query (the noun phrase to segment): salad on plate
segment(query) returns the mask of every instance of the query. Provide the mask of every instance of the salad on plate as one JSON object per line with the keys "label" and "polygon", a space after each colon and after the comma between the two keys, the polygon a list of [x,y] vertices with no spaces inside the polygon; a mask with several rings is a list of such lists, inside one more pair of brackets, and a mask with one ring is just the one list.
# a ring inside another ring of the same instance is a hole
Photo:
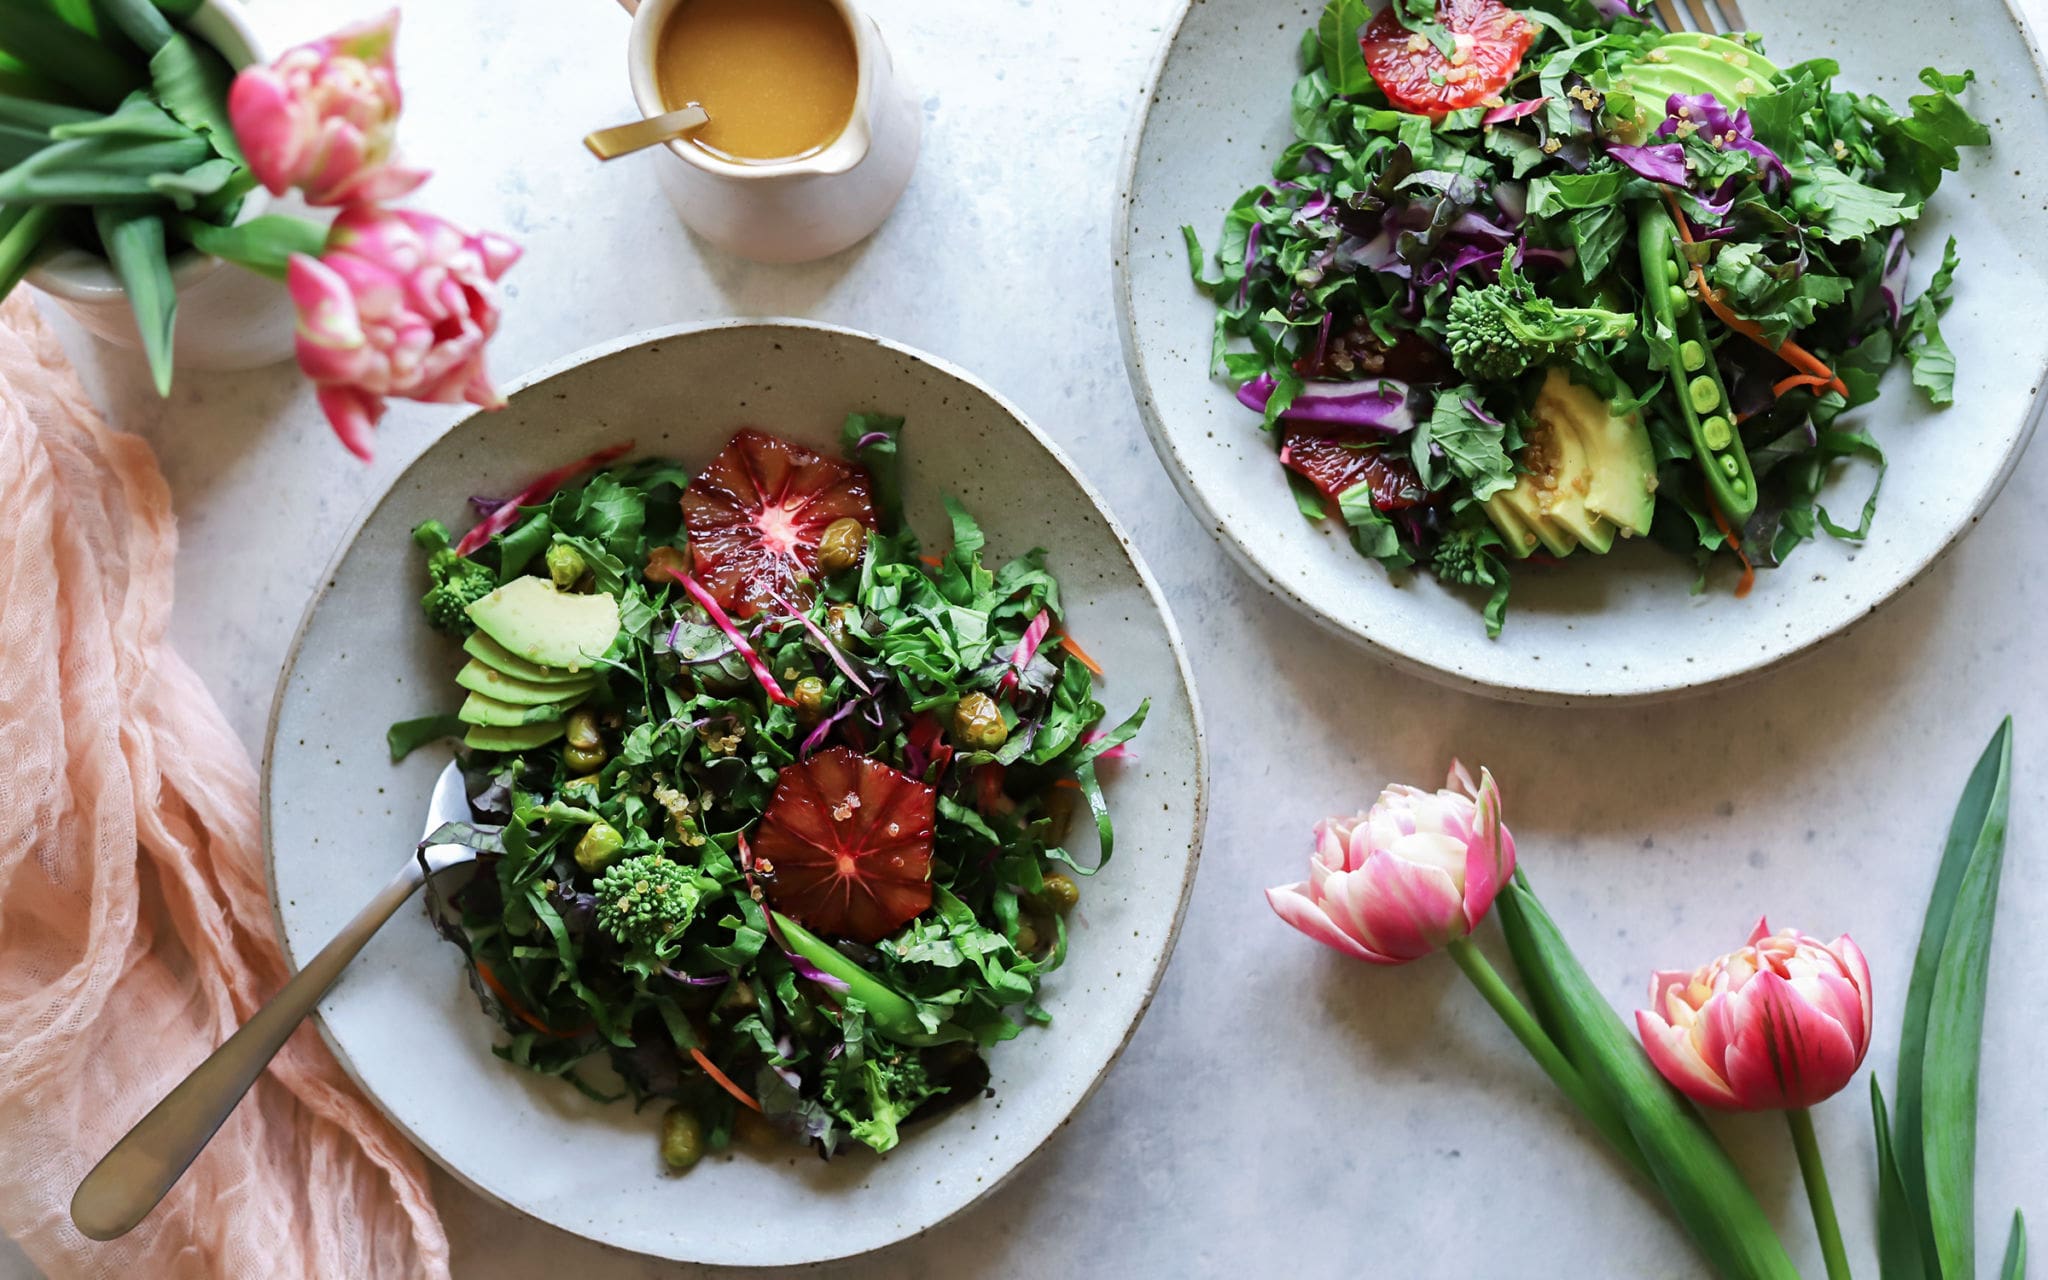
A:
{"label": "salad on plate", "polygon": [[[1270,435],[1304,516],[1342,522],[1358,550],[1394,570],[1414,566],[1483,595],[1488,632],[1499,635],[1515,572],[1604,554],[1626,538],[1649,538],[1693,561],[1700,585],[1717,560],[1740,565],[1739,592],[1818,531],[1850,541],[1868,536],[1886,460],[1880,441],[1848,414],[1875,399],[1885,371],[1904,360],[1917,391],[1939,406],[1952,401],[1956,360],[1939,331],[1959,262],[1950,238],[1924,290],[1907,297],[1908,231],[1963,148],[1988,144],[1988,131],[1960,103],[1973,74],[1926,69],[1903,107],[1837,87],[1834,60],[1773,61],[1755,33],[1662,32],[1619,0],[1552,0],[1511,8],[1495,0],[1394,0],[1375,14],[1364,0],[1331,0],[1303,41],[1290,110],[1294,136],[1264,181],[1231,205],[1210,267],[1195,228],[1184,228],[1195,282],[1217,303],[1214,366]],[[1820,506],[1822,486],[1849,459],[1871,467],[1869,497],[1852,520]]]}
{"label": "salad on plate", "polygon": [[[1098,772],[1140,729],[1147,703],[1106,729],[1094,662],[1063,628],[1060,586],[1038,550],[991,569],[976,520],[949,499],[950,547],[929,555],[904,517],[897,463],[902,419],[857,413],[845,422],[843,459],[746,428],[699,472],[619,446],[550,473],[510,499],[475,500],[484,517],[458,541],[436,520],[414,530],[426,558],[425,620],[464,650],[460,711],[392,726],[392,754],[459,733],[476,822],[441,828],[425,844],[460,843],[478,852],[475,876],[429,903],[438,927],[463,953],[472,988],[508,1036],[497,1055],[601,1098],[665,1102],[659,1147],[669,1168],[686,1169],[746,1127],[780,1131],[829,1155],[849,1141],[888,1152],[907,1122],[939,1113],[988,1087],[987,1050],[1052,1017],[1038,1001],[1042,979],[1064,961],[1083,879],[1110,863],[1114,830]],[[1098,849],[1069,852],[1072,835],[1092,830]]]}

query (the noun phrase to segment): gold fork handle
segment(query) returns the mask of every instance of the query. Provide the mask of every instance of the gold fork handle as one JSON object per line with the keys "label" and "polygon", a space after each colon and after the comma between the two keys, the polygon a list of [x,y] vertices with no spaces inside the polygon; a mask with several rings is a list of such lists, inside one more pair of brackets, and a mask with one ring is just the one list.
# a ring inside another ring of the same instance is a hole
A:
{"label": "gold fork handle", "polygon": [[78,1186],[70,1205],[72,1221],[87,1238],[104,1241],[126,1234],[153,1210],[198,1155],[287,1040],[370,938],[424,882],[425,873],[418,859],[409,859],[402,870],[305,966],[279,992],[115,1144]]}
{"label": "gold fork handle", "polygon": [[595,131],[587,135],[584,140],[586,147],[601,160],[609,160],[671,139],[709,121],[708,113],[697,103],[688,103],[682,108],[628,124]]}

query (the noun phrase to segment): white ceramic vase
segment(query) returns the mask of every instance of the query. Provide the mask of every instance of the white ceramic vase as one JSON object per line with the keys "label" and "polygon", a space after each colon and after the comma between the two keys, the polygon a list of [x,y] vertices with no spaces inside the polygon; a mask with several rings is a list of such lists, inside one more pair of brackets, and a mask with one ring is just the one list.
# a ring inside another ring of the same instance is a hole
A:
{"label": "white ceramic vase", "polygon": [[[178,304],[172,355],[178,368],[222,370],[256,368],[291,357],[296,316],[283,285],[208,255],[187,251],[171,260]],[[139,350],[141,340],[125,290],[104,257],[74,247],[54,254],[26,275],[26,281],[49,296],[85,329],[114,346]],[[260,58],[261,48],[241,6],[231,0],[208,0],[187,24],[238,67]],[[242,218],[254,217],[268,206],[268,195],[259,188],[244,201]]]}

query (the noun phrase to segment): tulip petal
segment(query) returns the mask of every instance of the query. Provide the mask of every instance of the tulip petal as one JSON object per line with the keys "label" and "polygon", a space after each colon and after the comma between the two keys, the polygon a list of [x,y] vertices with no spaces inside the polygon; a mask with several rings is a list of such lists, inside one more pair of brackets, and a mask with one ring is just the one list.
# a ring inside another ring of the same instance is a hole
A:
{"label": "tulip petal", "polygon": [[1747,985],[1742,993],[1752,1010],[1739,1029],[1723,1063],[1730,1085],[1746,1110],[1781,1109],[1812,1106],[1835,1093],[1849,1081],[1860,1063],[1861,1054],[1841,1025],[1798,998],[1789,982],[1767,971]]}
{"label": "tulip petal", "polygon": [[1342,931],[1316,902],[1307,895],[1305,883],[1269,888],[1265,893],[1269,904],[1281,919],[1310,938],[1344,954],[1373,963],[1395,964],[1400,962],[1376,953]]}
{"label": "tulip petal", "polygon": [[1385,853],[1375,853],[1358,872],[1332,879],[1327,905],[1337,919],[1347,919],[1367,946],[1383,954],[1406,960],[1417,959],[1470,932],[1460,891],[1452,875],[1441,868],[1411,863]]}
{"label": "tulip petal", "polygon": [[1646,1052],[1662,1076],[1683,1094],[1701,1104],[1721,1108],[1737,1107],[1736,1096],[1730,1085],[1702,1060],[1686,1032],[1672,1026],[1649,1010],[1639,1010],[1636,1015],[1639,1036]]}
{"label": "tulip petal", "polygon": [[365,462],[373,460],[370,445],[372,429],[383,416],[385,405],[381,398],[353,388],[334,386],[321,386],[317,394],[318,401],[336,435],[349,451]]}

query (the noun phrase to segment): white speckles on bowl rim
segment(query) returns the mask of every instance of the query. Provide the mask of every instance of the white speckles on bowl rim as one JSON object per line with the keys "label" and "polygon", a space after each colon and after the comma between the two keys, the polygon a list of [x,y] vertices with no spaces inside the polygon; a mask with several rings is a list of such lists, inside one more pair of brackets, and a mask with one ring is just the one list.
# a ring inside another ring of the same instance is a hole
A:
{"label": "white speckles on bowl rim", "polygon": [[524,381],[504,411],[467,418],[414,460],[356,524],[309,608],[281,675],[265,753],[263,813],[273,904],[289,956],[308,957],[380,886],[419,837],[428,787],[448,755],[432,748],[392,766],[382,743],[389,722],[450,707],[458,648],[422,626],[416,602],[423,585],[408,529],[423,518],[463,521],[468,494],[508,492],[529,476],[622,438],[698,467],[741,425],[757,425],[836,452],[840,419],[851,409],[904,414],[906,489],[912,521],[935,543],[945,530],[938,494],[953,493],[983,520],[994,556],[1045,546],[1062,586],[1071,628],[1109,672],[1099,695],[1117,718],[1149,695],[1153,710],[1131,758],[1104,779],[1118,818],[1116,855],[1102,875],[1086,882],[1070,962],[1046,983],[1053,1027],[1030,1031],[991,1052],[995,1092],[915,1130],[886,1158],[858,1152],[826,1164],[795,1146],[714,1157],[683,1178],[659,1172],[654,1113],[592,1103],[560,1081],[533,1076],[490,1055],[499,1033],[462,983],[457,955],[412,907],[388,924],[319,1008],[321,1032],[366,1093],[433,1158],[477,1192],[593,1241],[672,1260],[762,1266],[813,1263],[879,1248],[932,1228],[996,1186],[1046,1141],[1097,1086],[1130,1037],[1158,985],[1192,886],[1205,811],[1206,763],[1200,716],[1177,629],[1155,583],[1097,494],[1034,425],[988,387],[941,361],[868,334],[808,322],[772,320],[685,326],[644,333],[572,356]]}
{"label": "white speckles on bowl rim", "polygon": [[[1240,191],[1263,179],[1290,134],[1287,106],[1299,35],[1320,6],[1264,0],[1204,0],[1188,4],[1168,28],[1127,135],[1111,250],[1123,347],[1138,406],[1156,450],[1183,495],[1242,566],[1285,602],[1406,669],[1454,687],[1517,701],[1556,704],[1660,699],[1758,675],[1849,629],[1925,571],[1973,525],[2010,475],[2042,412],[2048,373],[2048,324],[2012,324],[2048,296],[2040,182],[2048,179],[2048,123],[2038,49],[2005,0],[1967,0],[1938,8],[1874,7],[1847,0],[1744,8],[1781,62],[1831,55],[1844,65],[1839,84],[1903,100],[1923,65],[1979,72],[1968,103],[1992,128],[1992,147],[1967,153],[1912,233],[1915,288],[1927,280],[1945,234],[1958,236],[1963,263],[1944,331],[1959,360],[1955,406],[1933,410],[1895,367],[1879,399],[1847,419],[1870,428],[1893,462],[1868,540],[1857,546],[1823,537],[1798,549],[1743,601],[1732,596],[1733,572],[1718,569],[1696,596],[1691,565],[1649,544],[1622,545],[1609,557],[1574,556],[1554,572],[1520,571],[1503,637],[1488,641],[1472,594],[1444,589],[1425,572],[1391,575],[1355,552],[1336,529],[1303,521],[1257,422],[1207,370],[1214,307],[1190,285],[1180,226],[1191,223],[1212,250],[1223,210]],[[1823,504],[1853,519],[1871,482],[1869,468],[1843,467],[1823,492]]]}

